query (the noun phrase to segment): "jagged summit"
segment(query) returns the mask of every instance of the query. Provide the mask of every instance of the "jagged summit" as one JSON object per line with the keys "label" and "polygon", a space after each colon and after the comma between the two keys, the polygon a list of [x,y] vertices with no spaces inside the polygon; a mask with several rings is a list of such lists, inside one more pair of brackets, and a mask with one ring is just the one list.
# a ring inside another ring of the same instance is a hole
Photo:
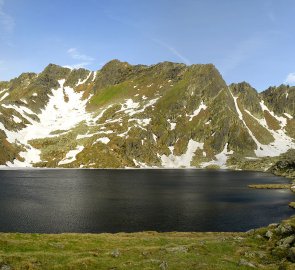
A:
{"label": "jagged summit", "polygon": [[241,160],[248,161],[278,156],[295,147],[295,94],[294,87],[282,86],[259,93],[249,84],[244,82],[227,86],[221,75],[213,64],[204,64],[190,65],[168,62],[164,62],[149,66],[143,65],[133,65],[113,59],[96,72],[85,69],[72,69],[50,64],[39,74],[26,73],[8,82],[0,82],[0,166],[73,167],[202,167],[236,168]]}

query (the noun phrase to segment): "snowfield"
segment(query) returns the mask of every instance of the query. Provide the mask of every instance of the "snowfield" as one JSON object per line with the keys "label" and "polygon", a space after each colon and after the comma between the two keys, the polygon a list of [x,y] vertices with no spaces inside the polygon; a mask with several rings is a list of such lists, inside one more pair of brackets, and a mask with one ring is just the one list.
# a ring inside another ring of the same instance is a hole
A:
{"label": "snowfield", "polygon": [[[26,127],[18,131],[10,131],[6,129],[2,123],[0,123],[0,127],[6,134],[8,141],[12,143],[16,142],[25,146],[26,150],[20,153],[20,155],[25,161],[21,161],[15,160],[14,163],[8,163],[7,166],[30,167],[34,164],[41,161],[40,156],[41,152],[33,147],[29,144],[30,140],[57,136],[55,135],[51,135],[52,132],[62,130],[69,130],[81,122],[91,118],[91,115],[86,112],[85,107],[89,99],[82,100],[83,93],[78,93],[69,87],[64,87],[65,80],[59,80],[60,87],[57,89],[53,89],[51,95],[47,104],[40,114],[37,114],[39,121],[33,120],[29,115],[35,116],[36,114],[26,107],[13,105],[2,105],[3,107],[15,110],[17,112],[25,119],[30,122]],[[68,98],[68,101],[65,97],[65,94]]]}

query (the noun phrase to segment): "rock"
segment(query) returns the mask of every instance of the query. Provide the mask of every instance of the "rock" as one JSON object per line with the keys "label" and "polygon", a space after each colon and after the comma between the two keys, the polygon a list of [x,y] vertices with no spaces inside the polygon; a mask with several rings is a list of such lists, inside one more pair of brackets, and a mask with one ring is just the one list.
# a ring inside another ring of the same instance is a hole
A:
{"label": "rock", "polygon": [[168,265],[167,262],[163,261],[159,266],[161,270],[165,270],[168,269]]}
{"label": "rock", "polygon": [[167,248],[165,249],[169,252],[180,253],[186,253],[188,252],[188,248],[184,246],[180,246],[176,247]]}
{"label": "rock", "polygon": [[295,249],[293,246],[291,249],[290,247],[288,254],[287,259],[292,262],[295,263]]}
{"label": "rock", "polygon": [[49,243],[50,246],[60,249],[63,249],[64,247],[65,246],[61,243],[53,242],[54,243]]}
{"label": "rock", "polygon": [[273,232],[269,230],[265,233],[265,237],[269,239],[271,239],[273,235]]}
{"label": "rock", "polygon": [[[295,202],[290,202],[289,204],[289,208],[290,207],[295,209]],[[294,193],[295,191],[295,190],[293,191]]]}
{"label": "rock", "polygon": [[293,233],[294,231],[291,225],[287,224],[282,224],[278,226],[275,230],[275,232],[279,235],[289,235]]}
{"label": "rock", "polygon": [[254,236],[256,237],[254,238],[259,239],[263,239],[263,236],[259,234],[258,234]]}
{"label": "rock", "polygon": [[245,232],[247,233],[245,234],[252,235],[255,233],[255,229],[251,229]]}
{"label": "rock", "polygon": [[278,246],[272,249],[271,252],[272,255],[280,258],[286,258],[288,254],[289,250],[289,246],[287,245],[280,245],[282,246]]}
{"label": "rock", "polygon": [[256,254],[255,253],[255,252],[246,251],[244,254],[245,257],[250,258],[254,258]]}
{"label": "rock", "polygon": [[120,251],[117,249],[116,249],[112,251],[111,254],[112,257],[116,258],[120,256]]}
{"label": "rock", "polygon": [[277,228],[279,225],[279,223],[272,223],[268,225],[268,228]]}
{"label": "rock", "polygon": [[9,265],[5,264],[1,266],[0,270],[11,270],[11,267]]}
{"label": "rock", "polygon": [[281,264],[278,269],[279,270],[287,270],[287,266],[285,264]]}
{"label": "rock", "polygon": [[256,266],[254,264],[243,259],[240,259],[239,263],[237,264],[240,266],[247,266],[252,268],[256,268]]}
{"label": "rock", "polygon": [[282,239],[279,241],[277,243],[278,246],[283,246],[281,245],[285,246],[289,246],[292,245],[295,241],[295,235],[291,235],[287,237]]}
{"label": "rock", "polygon": [[262,251],[258,251],[254,253],[261,259],[265,257],[266,256],[266,252]]}

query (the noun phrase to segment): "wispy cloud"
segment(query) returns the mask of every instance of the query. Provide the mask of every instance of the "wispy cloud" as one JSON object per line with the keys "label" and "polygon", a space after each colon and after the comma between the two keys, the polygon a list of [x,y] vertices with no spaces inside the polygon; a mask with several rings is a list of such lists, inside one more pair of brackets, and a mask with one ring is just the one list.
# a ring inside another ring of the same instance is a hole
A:
{"label": "wispy cloud", "polygon": [[230,71],[234,70],[236,68],[240,65],[250,57],[261,47],[263,43],[263,39],[262,38],[252,37],[253,38],[246,39],[239,44],[238,45],[230,54],[226,56],[226,58],[222,61],[220,69],[223,75],[224,75]]}
{"label": "wispy cloud", "polygon": [[268,11],[267,14],[267,16],[271,22],[276,22],[276,17],[273,11]]}
{"label": "wispy cloud", "polygon": [[159,39],[155,38],[152,36],[147,34],[144,29],[141,29],[138,24],[114,15],[110,12],[108,11],[104,11],[105,15],[110,19],[114,21],[124,25],[130,28],[134,29],[144,36],[149,40],[164,48],[169,50],[170,52],[184,63],[188,65],[192,64],[191,63],[189,59],[187,58],[181,53],[173,46]]}
{"label": "wispy cloud", "polygon": [[291,85],[295,85],[295,72],[291,73],[289,73],[286,78],[285,83]]}
{"label": "wispy cloud", "polygon": [[166,43],[161,40],[153,38],[150,38],[152,41],[161,46],[167,49],[174,55],[184,63],[188,65],[192,64],[191,63],[189,59],[188,59],[176,49],[172,46]]}
{"label": "wispy cloud", "polygon": [[72,59],[84,61],[92,61],[95,59],[87,55],[80,53],[77,48],[69,48],[67,52]]}
{"label": "wispy cloud", "polygon": [[15,25],[15,21],[14,21],[13,17],[6,13],[4,9],[5,0],[0,0],[0,32],[8,33],[12,33],[14,29]]}
{"label": "wispy cloud", "polygon": [[71,48],[67,50],[67,54],[69,55],[71,59],[76,60],[82,61],[81,62],[70,65],[66,65],[64,66],[72,69],[75,69],[84,68],[90,65],[95,60],[94,58],[89,56],[85,54],[80,53],[78,49],[76,48]]}
{"label": "wispy cloud", "polygon": [[275,23],[277,20],[275,10],[273,3],[273,1],[266,1],[262,4],[264,5],[263,11],[268,19],[273,23]]}

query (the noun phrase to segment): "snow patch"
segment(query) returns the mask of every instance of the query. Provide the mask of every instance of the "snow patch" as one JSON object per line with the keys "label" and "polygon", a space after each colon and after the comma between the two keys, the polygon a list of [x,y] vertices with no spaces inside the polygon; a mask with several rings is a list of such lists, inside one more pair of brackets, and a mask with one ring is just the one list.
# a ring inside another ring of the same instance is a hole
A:
{"label": "snow patch", "polygon": [[285,116],[291,120],[292,119],[294,118],[289,114],[287,113],[284,113]]}
{"label": "snow patch", "polygon": [[[191,162],[193,158],[194,154],[197,149],[203,149],[204,143],[200,143],[190,139],[187,146],[187,152],[179,156],[176,156],[172,154],[168,155],[170,156],[163,155],[159,156],[161,159],[162,166],[165,168],[181,168],[179,167],[191,168]],[[175,148],[171,148],[170,151],[173,149]]]}
{"label": "snow patch", "polygon": [[295,148],[295,144],[293,139],[291,137],[287,136],[285,131],[283,127],[279,130],[274,131],[276,130],[269,129],[267,123],[265,119],[258,119],[247,110],[244,110],[262,126],[269,131],[273,137],[275,141],[267,145],[260,144],[259,142],[256,142],[257,146],[257,148],[255,151],[256,156],[259,157],[271,156],[271,157],[275,156],[279,156],[281,154],[286,152],[291,148]]}
{"label": "snow patch", "polygon": [[275,118],[279,121],[281,128],[284,128],[286,126],[287,122],[286,118],[285,117],[281,117],[276,115],[275,114],[274,112],[269,110],[267,106],[265,105],[263,99],[260,103],[260,105],[263,111],[267,111]]}
{"label": "snow patch", "polygon": [[66,155],[64,159],[59,162],[58,165],[62,165],[71,163],[76,160],[76,156],[81,152],[83,151],[84,147],[85,146],[77,146],[74,150],[70,150]]}
{"label": "snow patch", "polygon": [[85,79],[83,80],[79,79],[77,84],[74,86],[76,87],[80,85],[82,85],[89,79],[92,74],[92,72],[89,72],[89,73]]}
{"label": "snow patch", "polygon": [[129,99],[125,100],[125,103],[121,104],[121,109],[117,111],[117,113],[122,112],[123,112],[129,115],[130,116],[144,112],[146,108],[147,108],[154,105],[160,97],[157,97],[157,98],[150,100],[140,109],[140,104],[139,102],[135,102],[131,99]]}
{"label": "snow patch", "polygon": [[20,118],[14,115],[13,116],[13,121],[16,123],[21,123],[22,121]]}
{"label": "snow patch", "polygon": [[96,140],[96,142],[100,142],[104,144],[108,144],[110,141],[111,140],[107,137],[101,137],[103,138],[98,138],[100,139]]}
{"label": "snow patch", "polygon": [[149,168],[151,167],[145,164],[147,163],[140,162],[135,159],[133,159],[133,161],[136,167],[145,168]]}
{"label": "snow patch", "polygon": [[95,81],[96,77],[98,72],[96,71],[93,72],[93,77],[92,82]]}
{"label": "snow patch", "polygon": [[204,162],[200,164],[202,168],[204,168],[208,166],[216,165],[223,169],[225,169],[227,168],[226,164],[228,157],[228,156],[233,154],[233,151],[228,151],[228,143],[226,143],[223,150],[219,153],[220,154],[215,155],[216,160],[213,160],[209,162]]}
{"label": "snow patch", "polygon": [[175,122],[171,122],[171,120],[169,119],[167,120],[170,125],[170,130],[174,130],[176,127],[176,123]]}
{"label": "snow patch", "polygon": [[194,114],[188,115],[185,116],[189,117],[189,121],[193,121],[191,120],[200,113],[202,109],[205,110],[207,109],[207,107],[204,103],[202,100],[201,103],[197,109],[192,113]]}
{"label": "snow patch", "polygon": [[4,95],[0,98],[0,102],[4,100],[5,98],[9,96],[9,93],[8,92],[4,93]]}
{"label": "snow patch", "polygon": [[82,135],[77,135],[76,139],[78,140],[86,138],[90,138],[96,135],[105,134],[112,134],[113,132],[112,130],[108,130],[106,131],[99,131],[95,133],[90,133],[89,135],[89,133]]}
{"label": "snow patch", "polygon": [[[275,149],[269,145],[264,145],[259,142],[256,138],[253,133],[247,125],[244,119],[243,120],[243,115],[239,108],[238,103],[237,101],[238,97],[234,97],[231,91],[229,90],[234,100],[235,106],[240,119],[243,123],[249,134],[257,146],[256,150],[254,151],[257,157],[276,156],[281,154],[278,154],[277,150]],[[260,120],[251,115],[253,117],[259,122]],[[250,112],[246,110],[245,111],[250,114]],[[265,121],[265,124],[267,127],[265,119],[262,120]],[[284,152],[279,152],[279,153],[283,153]]]}
{"label": "snow patch", "polygon": [[[47,104],[40,114],[36,115],[33,111],[24,106],[8,105],[4,105],[4,107],[13,109],[22,115],[22,117],[28,120],[31,123],[19,131],[10,131],[4,128],[4,132],[6,133],[7,139],[10,143],[16,143],[24,146],[27,149],[19,154],[24,158],[23,162],[15,160],[13,164],[9,164],[9,166],[31,167],[33,163],[40,162],[40,151],[32,147],[29,143],[30,140],[57,136],[55,135],[51,135],[52,132],[59,130],[68,130],[74,127],[79,123],[91,117],[85,110],[85,106],[88,100],[82,100],[83,93],[76,93],[71,87],[64,87],[65,80],[59,80],[60,88],[52,90],[52,93]],[[35,121],[27,115],[30,114],[38,117],[40,121]],[[64,91],[68,98],[67,103],[64,98]],[[5,126],[0,123],[1,128]]]}

